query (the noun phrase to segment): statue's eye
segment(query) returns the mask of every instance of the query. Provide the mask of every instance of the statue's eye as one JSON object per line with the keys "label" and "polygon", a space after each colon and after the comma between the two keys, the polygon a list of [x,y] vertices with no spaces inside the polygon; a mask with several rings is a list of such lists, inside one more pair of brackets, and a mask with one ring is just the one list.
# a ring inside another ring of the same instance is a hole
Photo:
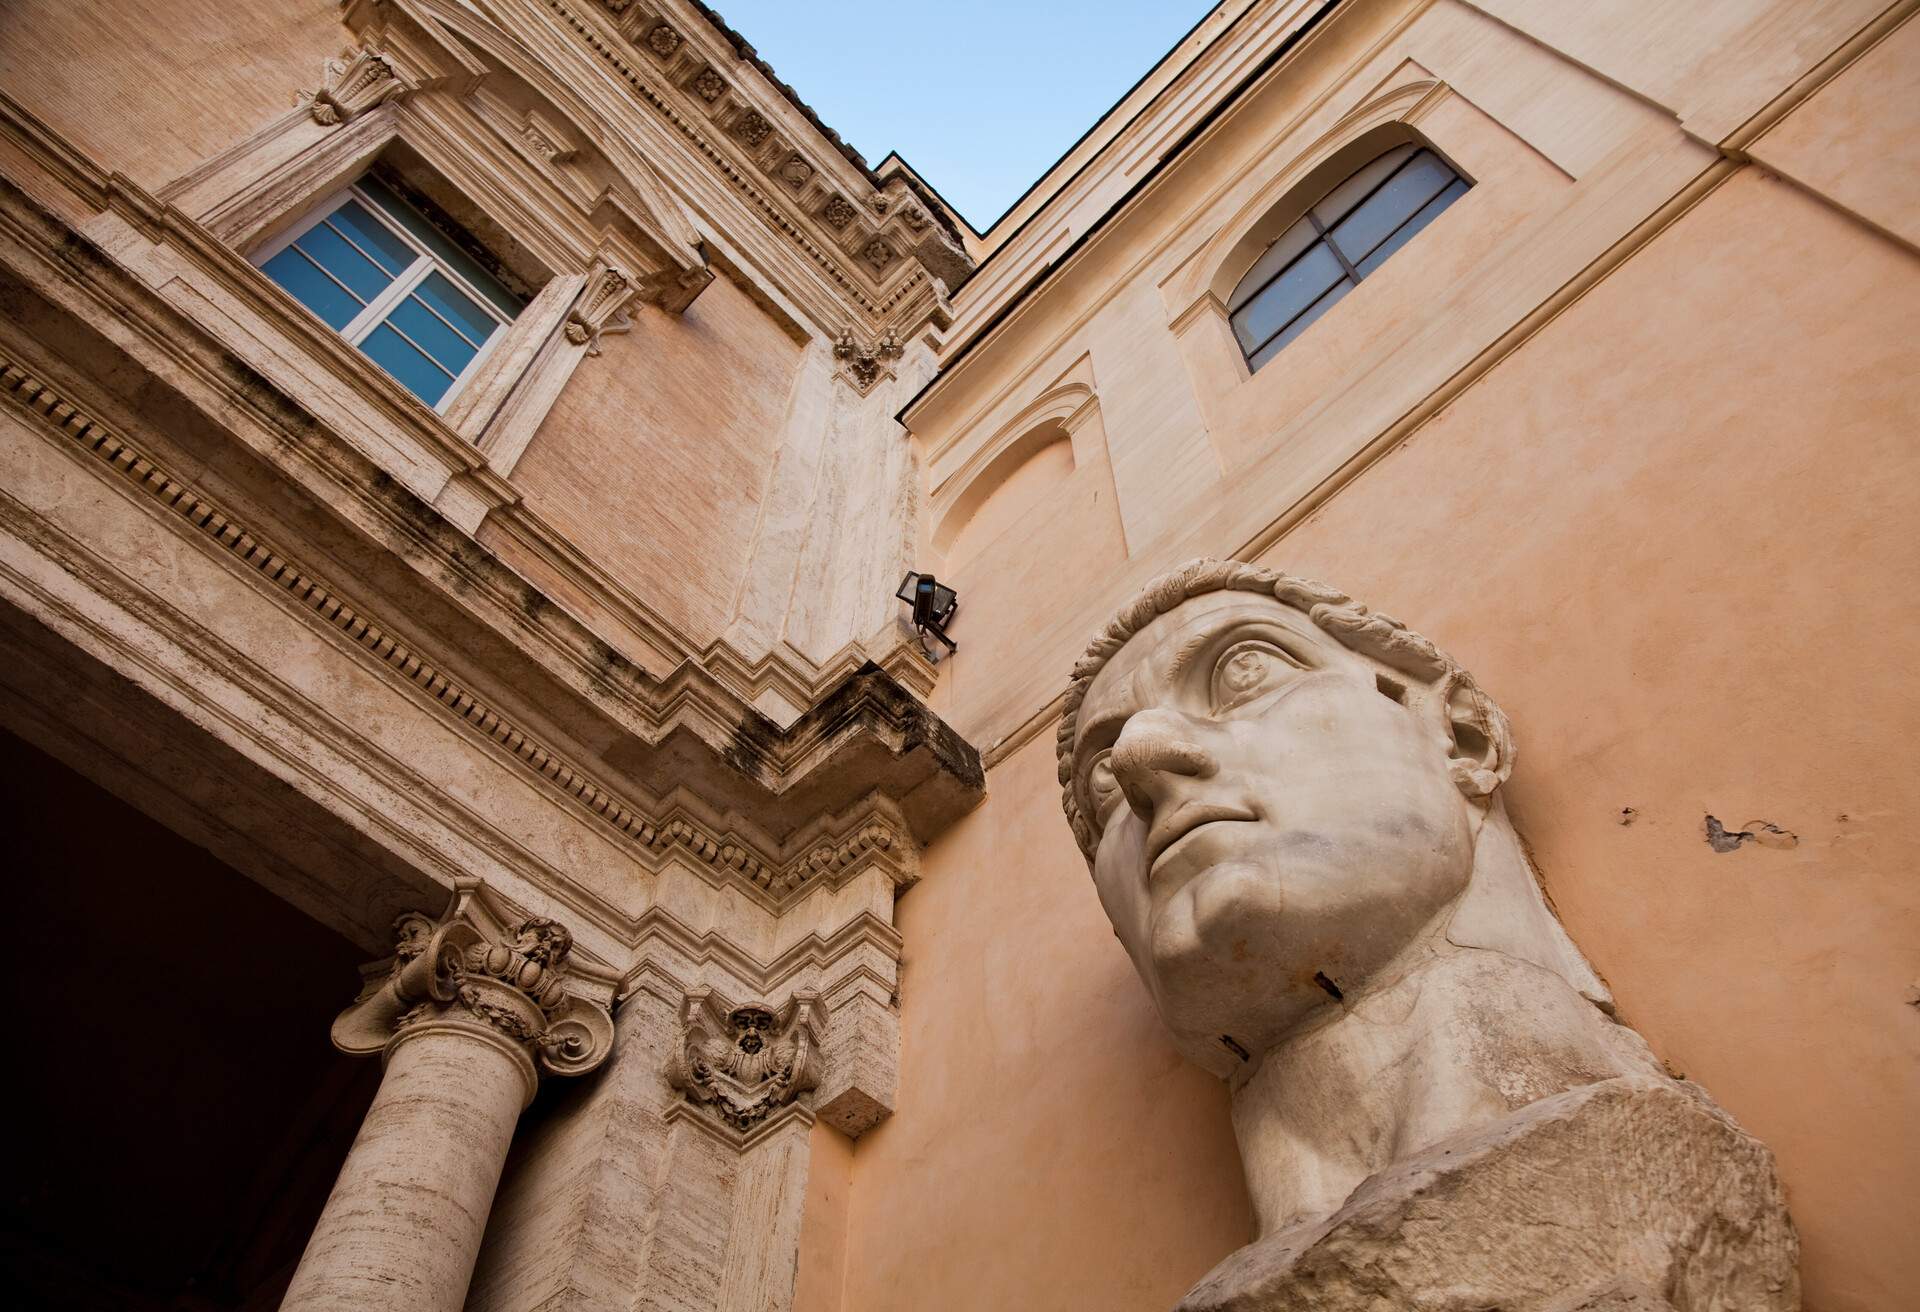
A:
{"label": "statue's eye", "polygon": [[1104,817],[1111,808],[1123,796],[1111,764],[1111,750],[1098,753],[1088,771],[1088,792],[1096,817]]}
{"label": "statue's eye", "polygon": [[1212,702],[1216,713],[1225,712],[1280,686],[1303,667],[1299,661],[1274,643],[1258,640],[1247,640],[1235,644],[1222,654],[1215,666],[1212,683]]}

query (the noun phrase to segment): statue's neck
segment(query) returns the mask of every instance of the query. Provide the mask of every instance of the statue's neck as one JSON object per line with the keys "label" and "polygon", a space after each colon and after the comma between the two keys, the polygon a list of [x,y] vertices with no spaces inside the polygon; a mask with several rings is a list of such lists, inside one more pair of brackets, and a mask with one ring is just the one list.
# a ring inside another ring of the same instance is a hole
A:
{"label": "statue's neck", "polygon": [[1657,1073],[1657,1064],[1636,1034],[1614,1023],[1554,973],[1498,952],[1458,948],[1441,941],[1390,983],[1359,996],[1347,995],[1328,1016],[1278,1043],[1233,1091],[1233,1119],[1261,1236],[1335,1211],[1358,1184],[1390,1163],[1449,1137],[1502,1119],[1523,1105],[1566,1089],[1628,1073]]}

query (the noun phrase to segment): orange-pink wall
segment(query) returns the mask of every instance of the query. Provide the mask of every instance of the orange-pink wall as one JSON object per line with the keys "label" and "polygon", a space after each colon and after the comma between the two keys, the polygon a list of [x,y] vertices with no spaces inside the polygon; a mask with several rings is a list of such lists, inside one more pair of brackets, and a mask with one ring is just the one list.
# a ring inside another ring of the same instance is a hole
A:
{"label": "orange-pink wall", "polygon": [[1174,1055],[1095,899],[1088,873],[1058,811],[1051,743],[1038,740],[992,773],[990,799],[926,853],[922,881],[898,903],[898,921],[908,948],[903,971],[900,1112],[856,1143],[844,1309],[877,1312],[1166,1308],[1225,1250],[1250,1236],[1251,1218],[1233,1146],[1224,1086]]}
{"label": "orange-pink wall", "polygon": [[[724,629],[751,550],[755,522],[801,351],[789,336],[737,286],[725,279],[716,279],[681,317],[647,307],[636,309],[632,332],[603,339],[603,355],[582,362],[512,474],[530,506],[586,552],[597,566],[704,645]],[[490,526],[481,539],[499,546]]]}
{"label": "orange-pink wall", "polygon": [[324,63],[351,43],[332,0],[123,0],[7,0],[0,8],[0,88],[103,167],[124,173],[147,189],[157,189],[292,108],[295,93],[320,86]]}
{"label": "orange-pink wall", "polygon": [[[1676,1069],[1697,1080],[1777,1152],[1803,1238],[1807,1306],[1817,1312],[1885,1312],[1920,1287],[1920,1249],[1911,1244],[1920,1164],[1920,1017],[1907,1001],[1920,937],[1920,840],[1908,824],[1920,696],[1901,655],[1919,636],[1920,542],[1911,505],[1920,474],[1920,258],[1795,186],[1749,168],[1732,177],[1276,545],[1265,562],[1332,581],[1426,632],[1461,658],[1513,716],[1521,752],[1510,803],[1573,935],[1615,987],[1622,1012]],[[907,946],[900,1112],[856,1151],[844,1308],[1158,1308],[1249,1235],[1221,1090],[1172,1058],[1106,925],[1058,811],[1049,728],[991,772],[989,801],[927,854],[926,878],[900,905]],[[1035,591],[1027,604],[969,613],[955,678],[971,650],[1077,604],[1069,594]],[[1713,852],[1703,837],[1708,812],[1735,828],[1763,819],[1798,834],[1797,848]]]}

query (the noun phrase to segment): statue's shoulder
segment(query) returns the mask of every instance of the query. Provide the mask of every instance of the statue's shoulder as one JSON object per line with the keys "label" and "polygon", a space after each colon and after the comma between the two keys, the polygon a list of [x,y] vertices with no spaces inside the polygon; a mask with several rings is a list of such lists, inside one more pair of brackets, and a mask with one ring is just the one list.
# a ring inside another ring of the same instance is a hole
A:
{"label": "statue's shoulder", "polygon": [[1735,1307],[1756,1312],[1792,1312],[1799,1307],[1796,1239],[1770,1153],[1694,1086],[1680,1081],[1633,1076],[1600,1081],[1534,1102],[1493,1124],[1435,1145],[1367,1178],[1336,1213],[1268,1237],[1229,1256],[1188,1293],[1177,1312],[1324,1312],[1402,1307],[1432,1312],[1660,1312]]}

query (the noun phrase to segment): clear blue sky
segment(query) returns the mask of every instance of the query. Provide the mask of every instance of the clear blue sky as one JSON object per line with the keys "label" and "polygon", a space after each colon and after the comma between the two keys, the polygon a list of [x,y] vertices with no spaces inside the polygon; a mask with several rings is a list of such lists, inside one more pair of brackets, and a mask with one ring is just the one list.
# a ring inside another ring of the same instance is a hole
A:
{"label": "clear blue sky", "polygon": [[1211,0],[920,0],[883,7],[846,0],[709,0],[816,113],[874,165],[895,149],[979,230],[991,223],[1212,7]]}

